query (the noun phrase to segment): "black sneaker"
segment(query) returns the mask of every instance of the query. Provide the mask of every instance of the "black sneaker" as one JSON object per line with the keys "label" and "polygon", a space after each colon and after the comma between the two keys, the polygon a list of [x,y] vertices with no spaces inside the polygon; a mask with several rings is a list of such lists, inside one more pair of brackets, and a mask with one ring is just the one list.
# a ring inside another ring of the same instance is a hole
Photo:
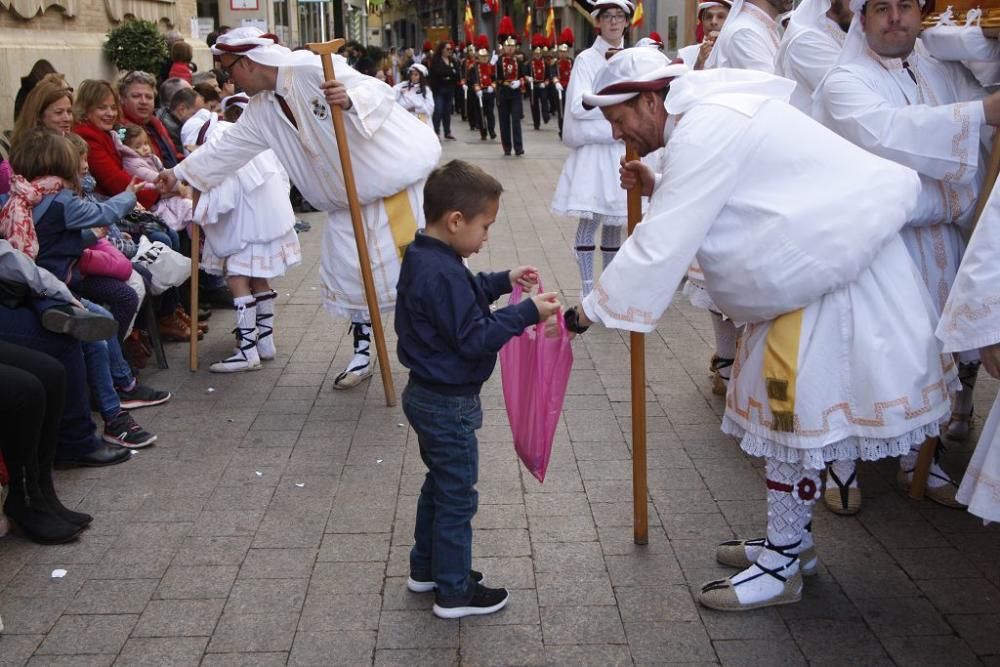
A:
{"label": "black sneaker", "polygon": [[[436,589],[437,585],[430,576],[422,576],[416,577],[411,574],[408,578],[407,583],[407,589],[412,592],[417,593],[423,593],[430,592]],[[470,577],[475,585],[484,583],[484,576],[480,571],[470,570]]]}
{"label": "black sneaker", "polygon": [[121,406],[124,410],[131,410],[163,404],[173,398],[170,392],[158,390],[142,385],[136,382],[134,387],[130,392],[123,389],[116,389],[120,400]]}
{"label": "black sneaker", "polygon": [[158,437],[147,432],[134,421],[129,412],[123,409],[115,416],[106,420],[104,432],[102,437],[105,442],[116,444],[129,449],[137,449],[146,447],[153,444]]}
{"label": "black sneaker", "polygon": [[443,599],[441,595],[437,596],[433,609],[434,615],[440,618],[451,619],[460,618],[472,615],[483,615],[495,613],[505,607],[509,599],[509,591],[504,588],[496,589],[488,588],[480,584],[474,584],[474,588],[470,599],[466,601],[452,601]]}

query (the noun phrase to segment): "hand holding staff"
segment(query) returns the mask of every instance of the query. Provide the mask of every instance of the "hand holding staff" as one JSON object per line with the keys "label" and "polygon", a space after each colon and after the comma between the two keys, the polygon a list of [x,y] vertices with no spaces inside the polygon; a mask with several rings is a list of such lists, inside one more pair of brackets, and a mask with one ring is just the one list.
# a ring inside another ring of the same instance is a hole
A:
{"label": "hand holding staff", "polygon": [[[335,132],[356,243],[366,300],[371,319],[379,365],[384,387],[386,404],[393,407],[396,402],[396,398],[377,296],[374,283],[360,204],[347,142],[346,129],[344,124],[342,103],[335,103],[331,104],[331,118]],[[330,82],[335,80],[332,57],[346,42],[342,39],[336,39],[328,42],[307,44],[308,49],[321,56],[325,80]],[[339,86],[331,86],[332,90],[331,94],[335,98],[342,94],[345,99],[343,103],[344,108],[350,108],[351,103],[345,89]]]}

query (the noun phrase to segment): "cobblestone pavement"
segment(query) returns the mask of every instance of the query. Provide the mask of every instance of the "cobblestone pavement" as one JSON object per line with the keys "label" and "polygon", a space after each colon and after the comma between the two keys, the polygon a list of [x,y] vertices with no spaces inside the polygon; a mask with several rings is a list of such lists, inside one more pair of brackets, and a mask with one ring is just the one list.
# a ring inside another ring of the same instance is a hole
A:
{"label": "cobblestone pavement", "polygon": [[[765,521],[763,470],[718,429],[723,402],[709,393],[709,319],[679,299],[654,334],[647,336],[650,542],[645,548],[632,545],[629,374],[626,335],[595,329],[574,344],[576,362],[544,485],[522,471],[513,452],[497,373],[484,389],[479,513],[475,521],[474,566],[513,591],[510,607],[495,616],[459,621],[440,621],[430,614],[431,597],[404,590],[415,503],[423,471],[414,437],[399,408],[385,408],[379,379],[352,392],[333,392],[330,385],[351,354],[346,322],[331,319],[320,306],[317,267],[323,217],[312,214],[313,230],[301,236],[306,262],[281,281],[277,323],[278,358],[256,374],[223,376],[186,371],[185,345],[168,347],[171,369],[143,374],[143,381],[176,393],[169,405],[136,412],[139,422],[159,435],[159,443],[118,468],[59,472],[58,485],[64,500],[96,515],[95,522],[77,544],[41,548],[14,537],[0,540],[0,612],[7,627],[0,639],[0,665],[450,665],[626,665],[676,662],[737,665],[1000,664],[1000,532],[965,513],[910,501],[892,487],[893,462],[860,467],[866,506],[857,518],[839,518],[817,507],[814,527],[822,565],[800,604],[734,615],[699,609],[690,590],[729,571],[714,563],[713,547],[722,539],[760,535]],[[470,262],[477,268],[536,264],[547,284],[575,302],[579,283],[571,250],[575,221],[553,217],[547,209],[565,152],[552,127],[525,133],[527,156],[503,159],[498,145],[482,142],[456,122],[459,141],[445,145],[445,156],[471,159],[501,179],[507,190],[488,248]],[[216,311],[201,354],[203,362],[222,357],[229,348],[230,313]],[[996,391],[996,383],[980,379],[978,414],[984,416]],[[947,464],[959,472],[970,454],[968,446],[949,449]],[[405,373],[394,365],[397,391],[405,385]],[[50,577],[54,568],[68,570],[61,580]]]}

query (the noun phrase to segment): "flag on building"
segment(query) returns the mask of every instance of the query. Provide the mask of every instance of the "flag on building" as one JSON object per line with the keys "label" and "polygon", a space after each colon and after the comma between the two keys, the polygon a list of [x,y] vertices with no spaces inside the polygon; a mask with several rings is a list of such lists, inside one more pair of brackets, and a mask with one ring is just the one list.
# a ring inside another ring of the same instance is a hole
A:
{"label": "flag on building", "polygon": [[644,21],[644,15],[643,0],[638,0],[632,19],[631,26],[632,28],[636,28],[641,27]]}
{"label": "flag on building", "polygon": [[553,46],[556,42],[556,32],[554,8],[550,5],[547,15],[545,25],[545,33],[547,38]]}
{"label": "flag on building", "polygon": [[464,14],[464,26],[466,41],[467,44],[473,44],[475,40],[475,25],[473,13],[469,2],[466,0]]}

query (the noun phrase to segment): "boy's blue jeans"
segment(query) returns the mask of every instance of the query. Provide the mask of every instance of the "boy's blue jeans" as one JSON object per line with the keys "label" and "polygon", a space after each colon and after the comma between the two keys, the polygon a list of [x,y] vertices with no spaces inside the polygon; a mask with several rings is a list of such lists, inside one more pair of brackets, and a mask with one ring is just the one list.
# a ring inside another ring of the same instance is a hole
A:
{"label": "boy's blue jeans", "polygon": [[482,409],[479,396],[448,396],[410,382],[402,394],[402,407],[407,418],[417,434],[421,457],[428,469],[418,501],[414,534],[415,542],[410,554],[411,577],[423,581],[433,579],[438,587],[438,595],[446,601],[467,602],[471,594],[470,583],[472,532],[471,522],[477,510],[478,494],[475,488],[478,477],[478,444],[475,432],[482,426]]}

